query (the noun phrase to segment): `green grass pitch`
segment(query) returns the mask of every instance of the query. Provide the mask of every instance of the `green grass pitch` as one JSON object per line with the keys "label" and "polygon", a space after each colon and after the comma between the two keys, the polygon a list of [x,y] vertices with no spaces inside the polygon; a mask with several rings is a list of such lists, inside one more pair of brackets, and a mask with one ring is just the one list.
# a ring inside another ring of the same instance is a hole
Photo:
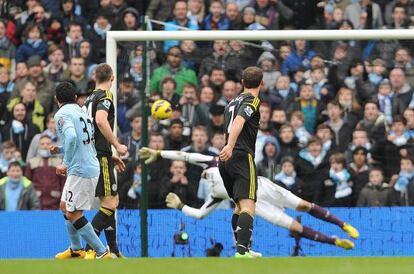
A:
{"label": "green grass pitch", "polygon": [[108,273],[115,274],[133,273],[158,274],[233,274],[268,274],[354,274],[414,274],[414,258],[410,257],[316,257],[299,257],[295,258],[275,257],[276,258],[244,259],[222,258],[170,258],[166,259],[158,258],[89,261],[81,260],[68,260],[64,261],[50,260],[0,260],[0,274],[67,274],[71,273],[78,274],[104,274]]}

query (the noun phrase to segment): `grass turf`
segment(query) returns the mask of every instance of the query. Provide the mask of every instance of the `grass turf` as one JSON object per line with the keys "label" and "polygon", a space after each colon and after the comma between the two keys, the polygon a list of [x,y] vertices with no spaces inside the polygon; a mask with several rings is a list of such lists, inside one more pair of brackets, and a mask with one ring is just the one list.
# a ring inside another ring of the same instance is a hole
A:
{"label": "grass turf", "polygon": [[90,274],[94,273],[103,274],[109,273],[114,274],[134,273],[167,274],[227,274],[238,273],[264,274],[268,273],[293,274],[395,274],[414,274],[414,261],[412,257],[302,257],[293,258],[277,257],[275,258],[262,258],[253,260],[226,258],[170,258],[166,259],[156,258],[116,260],[102,260],[98,261],[72,260],[61,261],[53,260],[0,260],[0,274],[50,274],[67,274],[71,273],[82,274]]}

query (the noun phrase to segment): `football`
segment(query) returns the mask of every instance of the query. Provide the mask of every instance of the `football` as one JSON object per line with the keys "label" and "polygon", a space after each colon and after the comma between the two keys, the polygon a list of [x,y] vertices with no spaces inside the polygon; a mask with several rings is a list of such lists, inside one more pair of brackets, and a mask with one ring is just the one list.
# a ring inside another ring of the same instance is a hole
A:
{"label": "football", "polygon": [[169,102],[166,100],[161,99],[154,102],[151,108],[151,115],[155,118],[159,120],[169,119],[170,118],[172,114],[172,110],[170,102]]}

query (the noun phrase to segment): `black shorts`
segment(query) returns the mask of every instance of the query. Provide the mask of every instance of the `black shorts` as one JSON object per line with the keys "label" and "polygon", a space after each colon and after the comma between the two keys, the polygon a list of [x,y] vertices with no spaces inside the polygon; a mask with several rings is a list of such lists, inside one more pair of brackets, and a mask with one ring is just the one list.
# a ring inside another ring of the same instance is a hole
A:
{"label": "black shorts", "polygon": [[114,164],[110,156],[98,155],[97,157],[99,161],[100,165],[100,173],[98,182],[95,193],[95,197],[97,197],[116,196],[118,192],[117,191],[117,183],[115,179],[114,168]]}
{"label": "black shorts", "polygon": [[232,158],[225,162],[219,161],[219,170],[228,194],[236,203],[241,199],[250,199],[256,201],[257,197],[257,182],[256,169],[253,156],[246,152],[238,150],[233,150]]}

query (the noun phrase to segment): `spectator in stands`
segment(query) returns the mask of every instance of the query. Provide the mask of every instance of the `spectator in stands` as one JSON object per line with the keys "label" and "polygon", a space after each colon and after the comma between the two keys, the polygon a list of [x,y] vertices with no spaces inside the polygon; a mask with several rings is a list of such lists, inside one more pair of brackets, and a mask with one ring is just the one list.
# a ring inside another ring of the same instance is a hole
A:
{"label": "spectator in stands", "polygon": [[43,68],[43,70],[49,80],[53,82],[55,85],[63,79],[63,73],[68,69],[68,65],[64,62],[64,57],[63,50],[59,45],[53,44],[49,46],[48,53],[49,64]]}
{"label": "spectator in stands", "polygon": [[[205,77],[204,80],[208,79],[206,83],[202,83],[203,86],[208,86],[212,88],[213,89],[215,98],[220,98],[224,95],[223,92],[224,85],[227,79],[225,73],[224,69],[219,67],[213,67],[211,70],[209,76],[208,74],[206,79]],[[227,100],[226,95],[225,98],[219,99],[218,103],[223,105],[223,100]],[[228,94],[230,97],[232,95],[230,91],[232,89],[229,89],[225,91],[229,93]],[[236,85],[236,94],[237,92],[237,83]]]}
{"label": "spectator in stands", "polygon": [[347,207],[351,206],[352,200],[352,187],[353,182],[350,174],[346,168],[346,161],[345,157],[343,153],[333,153],[329,158],[330,165],[329,174],[329,179],[324,181],[322,189],[321,202],[324,206],[337,206]]}
{"label": "spectator in stands", "polygon": [[79,43],[79,51],[78,56],[82,57],[85,61],[85,66],[87,74],[89,80],[91,79],[90,75],[93,73],[90,71],[96,67],[96,65],[92,60],[93,54],[93,49],[91,44],[89,40],[85,39]]}
{"label": "spectator in stands", "polygon": [[77,93],[78,92],[83,92],[87,90],[88,84],[88,80],[86,76],[86,72],[85,61],[82,57],[72,57],[70,60],[69,64],[69,68],[68,70],[64,72],[63,79],[66,80],[71,80],[76,86]]}
{"label": "spectator in stands", "polygon": [[316,126],[321,118],[321,113],[324,107],[321,102],[314,97],[314,92],[312,86],[307,84],[305,84],[300,87],[300,95],[297,99],[291,106],[290,110],[291,112],[296,111],[301,111],[304,116],[304,125],[306,129],[309,133],[313,134]]}
{"label": "spectator in stands", "polygon": [[43,131],[44,129],[46,112],[44,108],[38,99],[36,99],[37,92],[36,88],[33,83],[27,82],[23,87],[20,93],[20,97],[16,97],[10,100],[7,106],[8,111],[11,113],[13,108],[19,103],[25,104],[26,110],[26,118],[30,121],[37,127],[39,131]]}
{"label": "spectator in stands", "polygon": [[304,125],[305,121],[305,119],[304,114],[300,111],[294,111],[291,115],[290,124],[292,127],[294,131],[295,135],[299,142],[299,146],[301,147],[305,147],[312,136],[307,130]]}
{"label": "spectator in stands", "polygon": [[215,40],[213,44],[213,53],[209,56],[203,59],[200,66],[199,77],[202,83],[205,83],[208,76],[211,73],[212,69],[218,67],[223,69],[226,74],[227,79],[238,81],[240,80],[241,73],[241,69],[239,61],[237,57],[233,55],[229,54],[228,41],[224,40]]}
{"label": "spectator in stands", "polygon": [[294,135],[294,131],[291,125],[285,124],[281,126],[279,132],[280,157],[281,158],[288,156],[295,158],[297,157],[300,150],[296,136]]}
{"label": "spectator in stands", "polygon": [[52,141],[54,145],[60,145],[60,141],[58,138],[56,131],[54,116],[53,112],[49,114],[48,115],[46,119],[46,129],[42,132],[35,135],[31,141],[27,154],[25,161],[27,162],[32,158],[36,156],[37,156],[39,141],[42,136],[48,136]]}
{"label": "spectator in stands", "polygon": [[224,106],[215,104],[210,107],[209,112],[210,116],[207,125],[208,134],[210,139],[212,138],[215,132],[224,132],[225,130],[224,126],[225,126],[224,114],[225,108]]}
{"label": "spectator in stands", "polygon": [[241,18],[239,9],[236,3],[232,2],[227,2],[226,8],[226,12],[225,13],[227,17],[229,20],[230,25],[229,28],[231,30],[239,30],[242,28],[241,25]]}
{"label": "spectator in stands", "polygon": [[[165,179],[168,175],[170,167],[170,160],[159,157],[156,161],[148,165],[149,175],[150,181],[149,179],[148,198],[149,204],[149,208],[165,208],[165,197],[160,197],[160,191],[162,187],[163,183]],[[161,150],[165,149],[163,136],[160,133],[152,132],[149,139],[149,148],[157,150]]]}
{"label": "spectator in stands", "polygon": [[394,7],[392,9],[392,22],[386,26],[388,27],[386,28],[393,29],[407,29],[408,27],[408,23],[405,5],[403,5],[398,3],[394,5]]}
{"label": "spectator in stands", "polygon": [[[393,110],[394,92],[392,92],[390,83],[388,79],[383,79],[380,83],[378,87],[378,93],[374,95],[372,99],[374,102],[378,102],[380,112],[384,115],[387,125],[390,125],[392,122],[392,116],[394,111]],[[396,104],[395,107],[399,107]]]}
{"label": "spectator in stands", "polygon": [[213,148],[217,149],[219,151],[223,150],[222,149],[225,145],[225,141],[224,132],[222,131],[216,131],[215,133],[214,131],[213,137],[211,139],[211,143]]}
{"label": "spectator in stands", "polygon": [[7,38],[6,33],[6,22],[2,20],[0,20],[0,64],[4,66],[8,71],[12,71],[15,65],[15,61],[16,49],[13,43]]}
{"label": "spectator in stands", "polygon": [[176,82],[173,77],[168,76],[164,78],[161,83],[161,92],[162,98],[168,101],[173,105],[175,105],[179,104],[180,98],[180,96],[175,92],[176,90]]}
{"label": "spectator in stands", "polygon": [[165,148],[168,150],[180,150],[185,147],[187,146],[189,141],[187,137],[182,135],[184,129],[184,125],[182,121],[179,119],[172,119],[170,123],[168,130],[168,134],[165,139],[165,144],[166,142]]}
{"label": "spectator in stands", "polygon": [[40,209],[40,204],[39,199],[33,186],[30,180],[23,176],[23,169],[21,165],[17,162],[13,162],[9,164],[7,176],[0,179],[0,210],[10,211],[23,210],[36,210]]}
{"label": "spectator in stands", "polygon": [[28,60],[30,56],[36,55],[40,56],[42,60],[47,61],[47,43],[44,38],[41,28],[38,24],[30,24],[25,28],[24,38],[24,42],[17,48],[16,55],[16,62],[24,62]]}
{"label": "spectator in stands", "polygon": [[[174,6],[176,1],[174,0],[150,0],[148,7],[146,11],[146,15],[151,19],[162,21],[166,21],[173,15],[173,11],[172,7]],[[157,25],[154,25],[155,28],[158,29]]]}
{"label": "spectator in stands", "polygon": [[17,148],[21,151],[23,160],[25,159],[31,141],[34,136],[39,133],[39,129],[29,120],[28,121],[27,116],[26,106],[22,103],[17,103],[12,109],[12,117],[1,130],[2,140],[3,142],[9,140],[16,144]]}
{"label": "spectator in stands", "polygon": [[150,87],[152,91],[156,91],[161,92],[161,87],[162,81],[165,77],[170,76],[174,77],[177,84],[176,92],[178,95],[182,95],[184,83],[190,83],[196,86],[198,85],[197,77],[194,71],[190,69],[185,68],[182,64],[182,57],[181,50],[177,47],[171,47],[168,52],[167,57],[166,64],[156,69],[155,70],[151,79]]}
{"label": "spectator in stands", "polygon": [[296,94],[290,86],[290,80],[288,76],[282,75],[277,78],[276,84],[267,91],[262,91],[260,94],[261,100],[269,103],[273,109],[284,109],[286,110],[290,108],[292,104],[295,100]]}
{"label": "spectator in stands", "polygon": [[[401,68],[395,68],[390,71],[390,76],[391,89],[394,94],[393,107],[393,115],[398,115],[396,114],[402,115],[404,111],[410,104],[413,99],[413,90],[411,86],[406,82],[404,70]],[[414,101],[413,104],[409,107],[414,107]]]}
{"label": "spectator in stands", "polygon": [[78,52],[80,45],[80,43],[83,39],[83,32],[82,27],[79,23],[75,22],[70,22],[68,28],[67,33],[63,47],[64,53],[65,61],[69,61],[73,57],[78,56]]}
{"label": "spectator in stands", "polygon": [[224,8],[223,4],[221,0],[212,0],[211,2],[210,0],[209,14],[205,17],[204,22],[204,29],[207,30],[228,30],[230,27],[230,22],[224,12]]}
{"label": "spectator in stands", "polygon": [[[368,150],[361,145],[353,150],[352,155],[352,162],[348,165],[348,169],[351,175],[353,183],[352,200],[352,205],[356,204],[361,191],[369,181],[369,172],[370,168],[367,162],[368,160]],[[382,175],[382,170],[381,173]]]}
{"label": "spectator in stands", "polygon": [[139,97],[138,95],[138,91],[134,88],[132,79],[130,75],[127,73],[120,77],[119,85],[118,94],[117,114],[118,120],[117,120],[121,133],[125,133],[131,130],[129,118],[128,120],[127,116],[127,111],[136,107],[140,107]]}
{"label": "spectator in stands", "polygon": [[303,182],[297,177],[295,169],[294,158],[289,156],[282,158],[280,163],[281,167],[281,168],[280,172],[276,174],[273,180],[276,184],[286,189],[287,189],[296,195],[301,195]]}
{"label": "spectator in stands", "polygon": [[200,70],[199,69],[203,56],[202,49],[200,49],[194,41],[190,40],[182,40],[180,44],[180,48],[182,52],[182,55],[183,63],[186,68],[194,70],[196,73]]}
{"label": "spectator in stands", "polygon": [[208,112],[211,106],[215,100],[214,93],[214,92],[211,87],[207,86],[201,88],[199,96],[199,106],[203,112]]}
{"label": "spectator in stands", "polygon": [[52,210],[59,209],[59,206],[61,195],[66,178],[56,174],[56,167],[62,163],[62,159],[53,156],[52,158],[48,148],[52,145],[52,140],[47,135],[43,135],[40,139],[38,144],[39,148],[37,152],[37,156],[28,160],[26,165],[25,176],[32,181],[33,185],[40,200],[41,210]]}
{"label": "spectator in stands", "polygon": [[257,175],[262,176],[272,181],[274,181],[275,176],[277,173],[278,164],[279,160],[279,151],[280,153],[279,145],[277,139],[273,136],[267,136],[265,139],[262,153],[263,157],[261,161],[257,164]]}
{"label": "spectator in stands", "polygon": [[10,74],[8,70],[5,66],[0,66],[0,120],[3,116],[5,111],[6,111],[6,107],[9,100],[12,92],[15,86],[14,82],[10,80]]}
{"label": "spectator in stands", "polygon": [[361,107],[356,98],[352,90],[346,87],[342,87],[338,90],[337,94],[336,99],[342,107],[343,113],[343,117],[344,121],[348,123],[353,130],[360,119],[361,119],[362,115]]}
{"label": "spectator in stands", "polygon": [[75,8],[76,10],[76,5],[75,0],[62,0],[60,4],[60,8],[61,12],[60,16],[62,20],[62,27],[66,30],[71,22],[75,22],[81,25],[82,29],[86,29],[87,25],[87,22],[84,17],[76,13]]}
{"label": "spectator in stands", "polygon": [[357,201],[356,206],[361,207],[373,207],[390,206],[394,205],[392,194],[392,190],[388,184],[384,180],[382,170],[379,168],[372,168],[369,173],[369,181],[366,186],[362,189]]}
{"label": "spectator in stands", "polygon": [[326,152],[322,148],[322,144],[319,138],[314,137],[309,140],[307,147],[303,149],[299,152],[299,156],[295,162],[295,165],[298,178],[303,181],[303,191],[300,197],[310,202],[317,203],[321,199],[320,195],[321,195],[322,186],[324,181],[329,178],[329,164],[328,157],[326,157]]}
{"label": "spectator in stands", "polygon": [[242,18],[241,29],[246,30],[255,30],[253,31],[260,30],[264,30],[267,28],[256,21],[256,10],[252,7],[245,7],[243,10]]}
{"label": "spectator in stands", "polygon": [[400,163],[400,171],[398,175],[393,176],[390,183],[393,187],[393,202],[398,206],[410,206],[414,205],[414,182],[413,184],[414,178],[414,160],[409,157],[402,157]]}
{"label": "spectator in stands", "polygon": [[125,30],[132,31],[140,30],[140,17],[139,13],[135,8],[131,7],[126,7],[122,12],[121,20],[116,28],[121,30]]}
{"label": "spectator in stands", "polygon": [[49,21],[47,28],[46,34],[48,42],[49,43],[53,43],[59,45],[63,43],[65,39],[66,34],[65,29],[63,26],[63,22],[61,17],[53,16]]}
{"label": "spectator in stands", "polygon": [[337,146],[334,140],[334,134],[333,130],[326,124],[324,123],[317,126],[316,132],[315,136],[319,138],[321,140],[323,149],[326,151],[328,158],[332,154],[338,151]]}
{"label": "spectator in stands", "polygon": [[338,151],[343,152],[347,149],[347,147],[351,140],[353,128],[350,124],[343,120],[342,115],[342,108],[338,101],[330,101],[327,106],[328,119],[325,123],[331,128],[334,134],[333,140]]}
{"label": "spectator in stands", "polygon": [[[228,80],[224,82],[222,90],[222,95],[218,100],[216,103],[216,104],[224,106],[227,106],[228,103],[231,103],[229,102],[238,96],[236,95],[238,95],[236,82],[235,82],[231,80]],[[213,79],[214,81],[214,77],[213,75]]]}
{"label": "spectator in stands", "polygon": [[302,66],[306,68],[306,69],[310,68],[310,62],[312,58],[315,54],[315,52],[310,49],[307,48],[307,42],[304,40],[295,40],[292,47],[292,51],[284,61],[281,70],[282,74],[286,75],[292,72],[297,70],[298,68]]}
{"label": "spectator in stands", "polygon": [[364,107],[364,116],[362,120],[360,120],[356,127],[356,128],[365,130],[368,134],[368,138],[373,140],[376,142],[380,142],[385,139],[385,117],[379,112],[379,108],[377,104],[372,101],[368,101]]}
{"label": "spectator in stands", "polygon": [[281,1],[260,0],[256,0],[251,2],[250,6],[253,7],[257,14],[256,18],[256,22],[262,25],[267,29],[273,30],[280,29],[280,24],[281,19],[286,21],[291,19],[294,13],[294,12]]}
{"label": "spectator in stands", "polygon": [[105,40],[107,31],[111,30],[112,26],[110,22],[111,22],[112,16],[110,9],[106,8],[100,8],[97,12],[92,29],[87,33],[87,37],[89,41],[93,44],[92,61],[97,64],[105,62],[106,57],[106,44]]}
{"label": "spectator in stands", "polygon": [[[263,89],[268,91],[274,87],[278,78],[281,76],[280,72],[276,70],[276,57],[272,54],[270,52],[264,51],[260,56],[257,62],[257,65],[262,69],[263,73],[263,79],[264,85]],[[260,92],[263,93],[263,90]]]}
{"label": "spectator in stands", "polygon": [[360,0],[348,6],[347,7],[344,15],[345,19],[349,19],[353,24],[356,30],[361,28],[360,19],[362,13],[370,13],[371,15],[370,17],[371,21],[367,21],[366,26],[365,24],[365,29],[377,29],[382,28],[383,24],[382,16],[380,6],[376,3],[371,0]]}
{"label": "spectator in stands", "polygon": [[198,182],[196,188],[194,182],[189,179],[186,175],[187,169],[185,161],[175,161],[177,160],[171,162],[170,171],[170,177],[165,178],[162,183],[161,188],[159,192],[160,196],[159,200],[165,200],[167,194],[171,192],[177,194],[182,202],[187,205],[192,206],[197,206],[197,200],[196,191],[198,188]]}
{"label": "spectator in stands", "polygon": [[128,160],[131,165],[128,166],[132,168],[135,167],[137,160],[138,162],[139,156],[139,149],[141,141],[142,127],[142,118],[140,114],[135,115],[137,116],[131,117],[130,121],[131,131],[124,134],[120,137],[120,139],[121,143],[126,145],[128,149]]}
{"label": "spectator in stands", "polygon": [[[329,101],[333,99],[334,97],[335,92],[332,85],[329,84],[325,74],[325,71],[323,67],[315,67],[317,68],[312,68],[310,75],[310,79],[307,80],[306,83],[311,85],[315,93],[315,98],[320,101],[326,105]],[[314,57],[312,60],[315,59]]]}
{"label": "spectator in stands", "polygon": [[411,142],[414,137],[414,109],[408,108],[404,111],[403,117],[405,118],[406,122],[406,136]]}
{"label": "spectator in stands", "polygon": [[39,56],[34,55],[29,58],[27,62],[28,70],[29,73],[28,76],[18,81],[12,94],[12,98],[20,95],[22,90],[27,83],[27,82],[31,82],[35,86],[37,93],[36,97],[44,108],[46,113],[50,113],[54,105],[53,95],[53,89],[54,85],[46,76],[43,71],[41,61]]}
{"label": "spectator in stands", "polygon": [[[171,21],[166,22],[165,31],[170,31],[181,30],[181,28],[185,28],[193,30],[199,30],[198,24],[188,18],[187,13],[188,11],[187,2],[183,0],[177,0],[174,5],[173,13],[175,18]],[[179,46],[179,40],[170,40],[164,42],[164,52],[167,53],[173,47]],[[171,6],[168,8],[171,9]]]}
{"label": "spectator in stands", "polygon": [[16,74],[14,80],[15,84],[16,83],[28,76],[28,68],[27,64],[23,62],[20,62],[16,64]]}
{"label": "spectator in stands", "polygon": [[391,129],[388,133],[385,140],[376,143],[372,151],[372,155],[373,159],[379,162],[383,168],[385,178],[391,178],[391,176],[398,173],[399,169],[401,156],[404,155],[403,149],[412,151],[412,144],[407,138],[405,134],[405,128],[406,122],[404,118],[400,116],[395,116],[392,123]]}
{"label": "spectator in stands", "polygon": [[189,0],[188,3],[188,9],[187,16],[190,20],[194,22],[193,24],[196,25],[202,25],[204,20],[205,12],[205,5],[204,1],[200,0]]}
{"label": "spectator in stands", "polygon": [[412,65],[412,60],[410,52],[411,51],[407,48],[401,47],[395,51],[394,60],[394,67],[403,69],[405,73],[406,82],[412,87],[414,86],[414,68]]}
{"label": "spectator in stands", "polygon": [[276,108],[272,110],[271,122],[272,124],[274,129],[279,132],[281,126],[285,124],[287,121],[287,117],[286,113],[284,109],[280,109]]}
{"label": "spectator in stands", "polygon": [[2,178],[7,175],[6,174],[10,163],[14,161],[15,161],[14,156],[16,148],[15,144],[13,142],[9,141],[5,141],[1,144],[0,165],[0,178]]}
{"label": "spectator in stands", "polygon": [[202,109],[199,108],[198,103],[197,90],[194,85],[190,83],[186,83],[183,87],[183,93],[181,98],[179,102],[182,108],[183,117],[188,121],[191,126],[201,124],[205,125],[208,121],[206,115],[202,113]]}

